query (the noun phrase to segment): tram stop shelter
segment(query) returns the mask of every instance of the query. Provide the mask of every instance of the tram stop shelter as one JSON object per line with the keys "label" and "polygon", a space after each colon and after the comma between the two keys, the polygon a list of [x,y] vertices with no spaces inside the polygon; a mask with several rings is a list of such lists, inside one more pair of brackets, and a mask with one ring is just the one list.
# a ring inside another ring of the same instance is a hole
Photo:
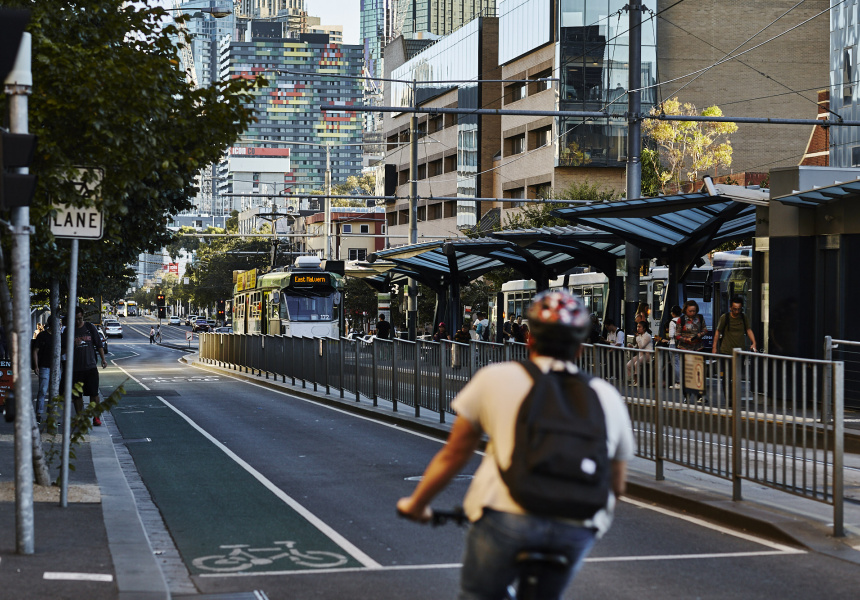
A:
{"label": "tram stop shelter", "polygon": [[[750,190],[736,186],[715,186],[711,191],[618,201],[557,209],[552,214],[577,224],[608,232],[640,249],[643,259],[655,259],[668,267],[667,306],[682,304],[689,294],[685,283],[693,268],[700,264],[701,258],[723,243],[752,237],[755,233],[756,207],[767,204],[763,193],[749,194]],[[664,321],[670,317],[668,309],[663,316]],[[736,199],[723,193],[724,190],[732,194]]]}
{"label": "tram stop shelter", "polygon": [[367,283],[379,289],[408,278],[414,279],[430,287],[437,295],[434,328],[441,322],[445,322],[452,333],[461,325],[463,318],[460,303],[460,288],[494,269],[505,267],[512,267],[525,278],[536,279],[539,289],[547,289],[550,280],[585,262],[583,258],[575,248],[566,247],[548,248],[526,248],[507,240],[486,237],[481,238],[421,243],[377,252],[368,257],[371,265],[381,262],[395,264],[382,275],[366,279]]}

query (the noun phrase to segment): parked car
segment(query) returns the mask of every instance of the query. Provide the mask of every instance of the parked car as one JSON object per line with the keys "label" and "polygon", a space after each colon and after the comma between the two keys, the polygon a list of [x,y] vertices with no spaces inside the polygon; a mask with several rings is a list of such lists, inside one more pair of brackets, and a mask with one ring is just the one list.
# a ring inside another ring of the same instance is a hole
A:
{"label": "parked car", "polygon": [[210,327],[211,328],[215,328],[217,324],[215,320],[213,319],[208,319],[206,320]]}
{"label": "parked car", "polygon": [[98,332],[102,345],[104,353],[107,354],[108,352],[108,344],[107,339],[104,332],[103,331],[99,329]]}
{"label": "parked car", "polygon": [[177,316],[170,316],[169,319],[168,324],[170,325],[174,325],[179,326],[181,323],[180,318]]}
{"label": "parked car", "polygon": [[225,333],[232,334],[233,330],[232,326],[222,326],[224,327],[219,327],[214,330],[215,333]]}
{"label": "parked car", "polygon": [[209,332],[211,328],[209,324],[207,323],[206,319],[198,318],[192,326],[192,331],[197,332]]}
{"label": "parked car", "polygon": [[111,337],[115,336],[121,338],[123,337],[123,330],[121,325],[118,321],[114,320],[105,320],[103,325],[106,337]]}
{"label": "parked car", "polygon": [[190,315],[186,318],[185,325],[190,326],[191,326],[197,321],[198,317],[197,315]]}

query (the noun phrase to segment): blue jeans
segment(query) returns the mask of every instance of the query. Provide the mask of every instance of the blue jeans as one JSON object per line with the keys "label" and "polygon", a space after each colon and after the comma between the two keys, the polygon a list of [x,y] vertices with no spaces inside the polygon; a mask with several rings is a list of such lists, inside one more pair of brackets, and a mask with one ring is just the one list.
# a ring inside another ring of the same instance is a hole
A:
{"label": "blue jeans", "polygon": [[543,600],[553,600],[558,598],[581,566],[582,562],[593,546],[595,539],[595,530],[533,515],[519,515],[485,509],[482,518],[473,524],[468,533],[461,575],[461,589],[458,600],[500,600],[506,597],[506,589],[517,577],[516,555],[523,550],[543,550],[565,554],[570,561],[570,568],[563,571],[552,571],[541,577],[540,590],[537,596]]}
{"label": "blue jeans", "polygon": [[51,368],[39,367],[39,384],[36,404],[34,408],[37,417],[41,417],[45,411],[46,400],[49,390]]}

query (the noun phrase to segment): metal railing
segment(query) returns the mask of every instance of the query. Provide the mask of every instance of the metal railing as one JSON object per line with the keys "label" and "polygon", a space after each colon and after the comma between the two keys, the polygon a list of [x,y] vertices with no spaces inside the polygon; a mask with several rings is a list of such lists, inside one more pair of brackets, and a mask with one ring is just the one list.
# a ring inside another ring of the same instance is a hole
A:
{"label": "metal railing", "polygon": [[[740,501],[743,479],[834,506],[834,535],[843,536],[843,363],[826,360],[812,360],[734,351],[734,355],[708,354],[665,348],[646,350],[585,344],[578,359],[579,367],[611,383],[625,399],[636,435],[636,456],[655,461],[655,478],[663,480],[665,461],[733,481],[733,498]],[[355,401],[388,402],[393,411],[407,410],[419,418],[423,410],[438,414],[440,423],[453,413],[451,402],[479,369],[489,364],[527,358],[525,344],[470,343],[393,340],[352,340],[210,333],[200,335],[200,357],[204,362],[265,376],[279,377],[298,386],[353,397]]]}

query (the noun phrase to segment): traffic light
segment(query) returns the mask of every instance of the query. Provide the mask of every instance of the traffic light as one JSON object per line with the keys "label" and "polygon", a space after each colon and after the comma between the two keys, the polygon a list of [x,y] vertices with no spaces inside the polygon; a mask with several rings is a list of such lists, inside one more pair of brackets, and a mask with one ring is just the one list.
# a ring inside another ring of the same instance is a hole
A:
{"label": "traffic light", "polygon": [[161,308],[166,306],[165,299],[165,295],[163,294],[158,294],[157,297],[157,307]]}
{"label": "traffic light", "polygon": [[166,318],[166,308],[164,307],[158,307],[158,318],[161,319]]}
{"label": "traffic light", "polygon": [[157,299],[158,319],[166,318],[166,310],[165,301],[166,299],[164,294],[157,294]]}
{"label": "traffic light", "polygon": [[225,300],[217,300],[217,316],[218,320],[224,322],[226,314],[225,307]]}
{"label": "traffic light", "polygon": [[36,136],[31,134],[13,134],[4,129],[0,128],[0,162],[2,166],[0,188],[0,208],[7,210],[11,208],[30,206],[35,191],[36,179],[35,175],[10,172],[9,169],[28,167],[32,161],[36,145]]}

